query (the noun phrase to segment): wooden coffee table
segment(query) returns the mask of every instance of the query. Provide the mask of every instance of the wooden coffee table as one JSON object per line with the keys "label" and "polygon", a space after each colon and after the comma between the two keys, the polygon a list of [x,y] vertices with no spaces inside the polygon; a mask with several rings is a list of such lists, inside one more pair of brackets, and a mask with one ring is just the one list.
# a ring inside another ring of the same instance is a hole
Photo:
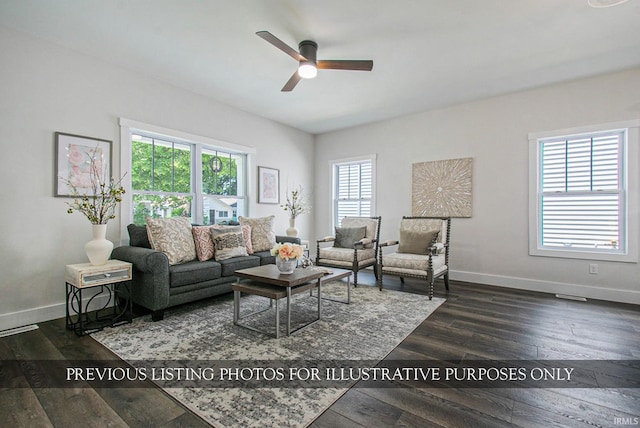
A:
{"label": "wooden coffee table", "polygon": [[[351,288],[351,284],[350,280],[353,272],[350,270],[334,268],[320,267],[314,267],[313,270],[319,270],[323,272],[324,276],[319,279],[323,285],[328,283],[337,281],[344,278],[347,278],[347,296],[346,300],[342,300],[334,299],[327,297],[320,297],[324,300],[327,300],[340,303],[350,304],[351,294],[350,290]],[[310,295],[313,296],[313,290],[310,290]]]}
{"label": "wooden coffee table", "polygon": [[[279,338],[280,333],[279,322],[279,311],[278,300],[286,298],[287,305],[286,336],[317,321],[321,318],[321,289],[322,283],[321,278],[325,275],[323,271],[308,269],[296,268],[292,274],[281,274],[276,265],[264,265],[235,271],[236,276],[250,280],[232,284],[232,288],[234,292],[234,324],[264,333],[252,327],[238,323],[241,319],[263,311],[263,310],[240,316],[240,299],[241,293],[259,295],[270,299],[270,307],[276,302],[275,320],[276,332],[275,337]],[[318,287],[317,318],[291,331],[291,296]]]}

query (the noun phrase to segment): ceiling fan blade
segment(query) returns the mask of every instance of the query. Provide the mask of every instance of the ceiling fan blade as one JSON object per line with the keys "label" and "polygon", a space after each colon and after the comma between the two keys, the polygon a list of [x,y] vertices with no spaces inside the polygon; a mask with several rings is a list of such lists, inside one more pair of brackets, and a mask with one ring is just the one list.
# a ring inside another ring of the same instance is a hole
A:
{"label": "ceiling fan blade", "polygon": [[307,59],[298,52],[276,37],[268,31],[260,31],[256,33],[257,35],[273,45],[281,50],[293,58],[298,61],[303,61]]}
{"label": "ceiling fan blade", "polygon": [[373,67],[373,60],[317,60],[317,69],[351,70],[362,71],[371,71]]}
{"label": "ceiling fan blade", "polygon": [[292,91],[297,84],[301,79],[299,75],[297,69],[288,81],[281,90],[283,92],[287,92]]}

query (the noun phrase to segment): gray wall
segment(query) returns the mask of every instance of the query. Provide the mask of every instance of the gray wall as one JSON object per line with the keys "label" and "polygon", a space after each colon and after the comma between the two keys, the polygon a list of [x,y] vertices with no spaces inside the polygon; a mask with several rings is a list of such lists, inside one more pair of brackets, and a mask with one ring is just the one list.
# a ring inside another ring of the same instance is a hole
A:
{"label": "gray wall", "polygon": [[[120,145],[119,117],[254,148],[252,178],[256,177],[255,166],[262,165],[281,170],[281,199],[286,189],[300,185],[311,190],[313,183],[313,135],[222,105],[211,100],[166,84],[4,28],[0,28],[0,138],[2,148],[0,159],[1,205],[0,214],[0,273],[0,330],[64,316],[64,265],[88,261],[82,248],[91,237],[90,223],[82,214],[66,214],[65,198],[54,198],[54,135],[56,131],[112,140],[114,151],[114,174],[119,173]],[[278,232],[283,234],[288,225],[288,216],[278,205],[252,204],[250,215],[257,216],[276,214]],[[120,243],[120,215],[108,225],[108,238],[116,244]],[[312,215],[300,217],[296,226],[307,236],[312,226]],[[251,180],[251,192],[255,194],[256,180]]]}
{"label": "gray wall", "polygon": [[[316,138],[316,236],[331,234],[331,181],[330,160],[377,153],[377,214],[382,216],[381,240],[397,239],[400,217],[411,214],[411,163],[467,157],[473,157],[473,217],[466,219],[454,219],[452,225],[451,270],[452,278],[469,281],[617,301],[640,303],[640,266],[636,263],[618,263],[598,261],[599,275],[589,275],[589,261],[528,256],[528,134],[640,118],[640,69],[521,92],[321,135]],[[629,160],[630,169],[637,169],[640,162],[637,157]],[[638,230],[628,238],[638,244]],[[637,218],[637,210],[628,214]]]}

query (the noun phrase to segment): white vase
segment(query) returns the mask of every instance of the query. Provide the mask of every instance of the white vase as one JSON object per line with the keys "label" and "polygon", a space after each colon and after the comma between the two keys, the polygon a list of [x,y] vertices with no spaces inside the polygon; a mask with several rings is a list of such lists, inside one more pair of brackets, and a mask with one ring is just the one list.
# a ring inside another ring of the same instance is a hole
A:
{"label": "white vase", "polygon": [[278,256],[276,256],[275,261],[276,261],[276,265],[279,270],[281,274],[292,274],[297,266],[297,259],[293,259],[285,260]]}
{"label": "white vase", "polygon": [[286,229],[286,232],[287,236],[292,237],[297,237],[299,233],[299,231],[295,226],[295,218],[291,218],[289,221],[289,223],[290,227]]}
{"label": "white vase", "polygon": [[88,242],[85,246],[85,250],[91,264],[96,266],[105,265],[110,256],[114,246],[112,242],[106,239],[107,224],[92,224],[93,239]]}

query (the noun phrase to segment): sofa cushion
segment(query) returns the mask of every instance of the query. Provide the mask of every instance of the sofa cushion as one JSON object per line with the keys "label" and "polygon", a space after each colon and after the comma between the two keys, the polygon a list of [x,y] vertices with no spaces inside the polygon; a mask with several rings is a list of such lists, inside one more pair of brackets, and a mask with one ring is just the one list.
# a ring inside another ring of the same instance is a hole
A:
{"label": "sofa cushion", "polygon": [[161,218],[155,219],[147,217],[146,221],[149,238],[152,248],[166,254],[169,260],[170,265],[182,263],[196,259],[196,254],[194,241],[191,229],[193,229],[188,218],[183,217]]}
{"label": "sofa cushion", "polygon": [[399,253],[406,253],[427,255],[429,253],[429,249],[435,242],[439,234],[439,230],[434,230],[423,232],[424,231],[406,230],[400,229],[400,240],[398,250]]}
{"label": "sofa cushion", "polygon": [[275,264],[275,256],[271,255],[271,254],[270,250],[268,251],[257,252],[252,255],[259,257],[260,259],[260,265],[273,264]]}
{"label": "sofa cushion", "polygon": [[151,245],[149,241],[146,225],[129,224],[127,227],[130,239],[130,245],[132,246],[146,248],[151,248]]}
{"label": "sofa cushion", "polygon": [[251,239],[251,226],[247,224],[241,226],[242,231],[245,244],[247,252],[249,255],[254,253],[254,252]]}
{"label": "sofa cushion", "polygon": [[169,271],[169,277],[170,287],[177,287],[217,279],[221,277],[222,272],[222,268],[221,264],[213,260],[201,262],[196,260],[176,265],[170,266]]}
{"label": "sofa cushion", "polygon": [[204,261],[212,259],[214,256],[214,246],[211,234],[211,230],[212,226],[193,226],[192,231],[196,252],[197,257],[199,261]]}
{"label": "sofa cushion", "polygon": [[366,226],[356,227],[351,228],[343,227],[335,227],[335,236],[334,247],[343,248],[354,248],[354,243],[364,238],[366,231]]}
{"label": "sofa cushion", "polygon": [[[213,240],[211,233],[211,228],[216,228],[221,229],[229,226],[221,225],[216,225],[198,226],[194,225],[192,228],[197,257],[201,261],[205,261],[214,258],[215,254],[215,250]],[[248,225],[241,226],[247,254],[252,254],[253,252],[251,241],[251,227]]]}
{"label": "sofa cushion", "polygon": [[241,257],[235,257],[223,260],[219,262],[222,267],[222,276],[232,276],[236,270],[259,266],[260,264],[260,258],[255,256],[245,256]]}
{"label": "sofa cushion", "polygon": [[214,256],[216,261],[222,261],[233,257],[248,256],[241,227],[237,226],[229,226],[222,228],[211,228],[210,230],[215,250],[215,254]]}
{"label": "sofa cushion", "polygon": [[240,216],[239,219],[241,225],[249,225],[251,228],[251,236],[252,248],[254,252],[269,250],[276,244],[275,225],[275,216],[271,214],[271,216],[259,218],[251,218]]}

